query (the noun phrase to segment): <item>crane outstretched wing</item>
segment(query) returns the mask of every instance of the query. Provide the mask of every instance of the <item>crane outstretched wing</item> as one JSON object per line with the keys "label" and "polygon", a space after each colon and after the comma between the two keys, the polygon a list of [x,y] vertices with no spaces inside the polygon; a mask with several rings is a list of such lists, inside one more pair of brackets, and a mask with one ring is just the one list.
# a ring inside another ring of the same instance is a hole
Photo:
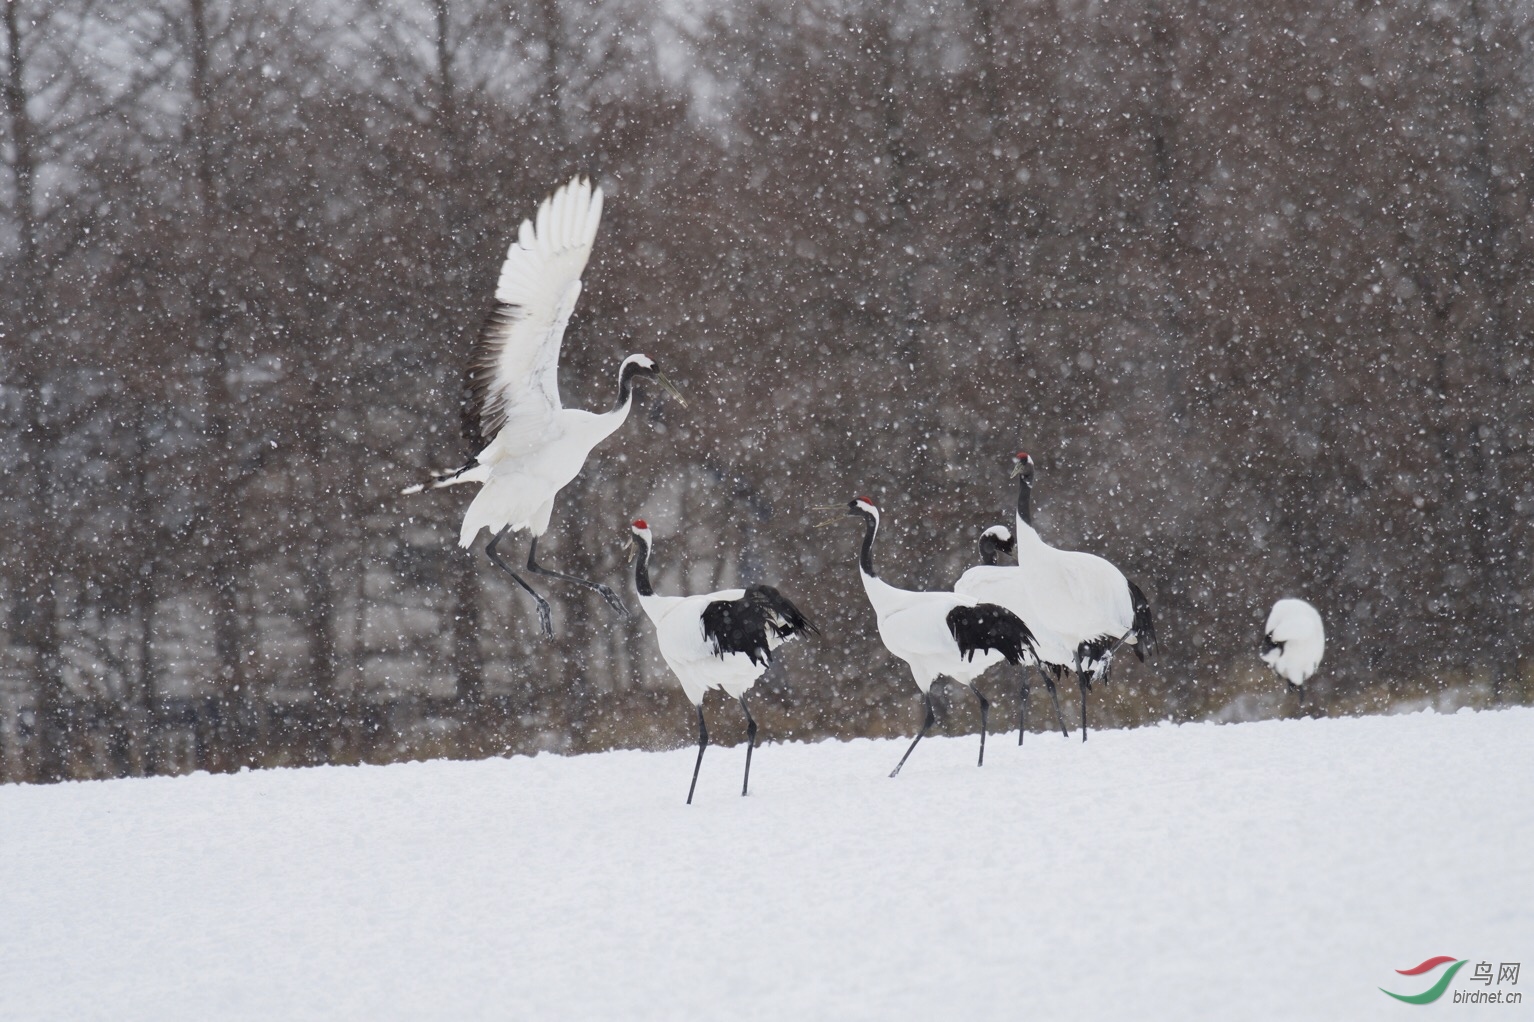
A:
{"label": "crane outstretched wing", "polygon": [[517,238],[509,247],[495,294],[496,303],[474,346],[468,372],[468,399],[463,430],[477,453],[503,433],[503,445],[536,444],[560,408],[557,370],[561,341],[581,290],[581,277],[588,260],[601,217],[603,194],[588,179],[578,176],[546,198],[533,219],[523,221]]}

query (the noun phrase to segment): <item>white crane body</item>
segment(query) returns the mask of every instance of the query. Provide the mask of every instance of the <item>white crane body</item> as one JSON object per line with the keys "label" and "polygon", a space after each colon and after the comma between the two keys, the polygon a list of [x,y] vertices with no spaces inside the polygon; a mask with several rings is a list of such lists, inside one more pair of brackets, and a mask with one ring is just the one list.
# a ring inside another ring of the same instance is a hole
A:
{"label": "white crane body", "polygon": [[531,446],[503,442],[504,433],[497,436],[476,459],[484,475],[484,483],[465,513],[458,545],[469,548],[482,528],[494,533],[529,531],[535,536],[547,532],[557,493],[577,477],[591,451],[624,424],[632,403],[631,396],[612,412],[599,413],[570,409],[562,410],[556,427],[546,430],[543,442]]}
{"label": "white crane body", "polygon": [[[1119,643],[1136,644],[1134,605],[1127,579],[1112,563],[1087,552],[1059,550],[1046,544],[1031,525],[1019,520],[1017,532],[1018,569],[1028,580],[1028,608],[1035,618],[1025,617],[1031,628],[1037,626],[1056,638],[1051,654],[1058,654],[1062,647],[1074,647],[1063,662],[1075,668],[1075,650],[1086,644],[1089,648],[1080,665],[1082,670],[1094,672],[1106,664]],[[1097,654],[1097,646],[1106,646],[1105,653]]]}
{"label": "white crane body", "polygon": [[897,588],[879,578],[860,571],[864,589],[876,615],[878,632],[883,643],[892,654],[906,663],[919,690],[925,695],[939,678],[946,677],[967,687],[991,668],[1006,660],[1002,653],[994,649],[976,651],[969,657],[963,656],[947,623],[947,616],[954,608],[977,608],[983,601],[954,593],[914,591]]}
{"label": "white crane body", "polygon": [[981,740],[979,764],[983,764],[989,702],[975,684],[986,671],[1003,661],[1024,667],[1033,656],[1033,637],[1026,624],[1005,607],[953,592],[906,590],[881,580],[873,566],[872,551],[880,520],[880,511],[867,496],[848,502],[846,514],[864,519],[865,533],[859,558],[859,570],[864,590],[876,617],[878,634],[888,651],[906,663],[922,696],[925,708],[924,724],[890,776],[896,777],[913,750],[936,721],[930,691],[937,680],[945,677],[970,689],[978,699],[981,712]]}
{"label": "white crane body", "polygon": [[1034,636],[1038,662],[1045,665],[1056,665],[1068,670],[1074,667],[1075,648],[1052,624],[1053,613],[1043,587],[1027,584],[1028,573],[1018,566],[996,565],[978,565],[967,570],[953,587],[956,593],[1006,607],[1025,622]]}
{"label": "white crane body", "polygon": [[1317,671],[1325,650],[1324,626],[1320,615],[1314,606],[1299,598],[1284,598],[1276,602],[1266,622],[1262,660],[1283,680],[1303,693],[1303,685]]}
{"label": "white crane body", "polygon": [[[707,691],[719,689],[735,700],[741,698],[765,673],[767,662],[754,662],[746,653],[730,651],[715,653],[702,625],[702,614],[713,602],[741,600],[747,592],[743,589],[728,589],[712,593],[681,597],[653,595],[639,597],[640,605],[653,624],[662,657],[680,683],[689,700],[696,706],[701,704]],[[783,640],[774,633],[767,640],[774,650]]]}
{"label": "white crane body", "polygon": [[1076,673],[1082,698],[1082,738],[1087,738],[1087,694],[1094,680],[1107,680],[1117,647],[1126,643],[1142,661],[1156,652],[1156,635],[1150,606],[1142,591],[1110,562],[1087,552],[1058,550],[1044,541],[1031,522],[1031,492],[1034,464],[1027,452],[1018,452],[1013,459],[1013,475],[1020,478],[1016,518],[1017,604],[1034,616],[1023,619],[1046,635],[1044,658],[1058,666],[1063,662],[1052,659],[1068,652],[1064,665]]}

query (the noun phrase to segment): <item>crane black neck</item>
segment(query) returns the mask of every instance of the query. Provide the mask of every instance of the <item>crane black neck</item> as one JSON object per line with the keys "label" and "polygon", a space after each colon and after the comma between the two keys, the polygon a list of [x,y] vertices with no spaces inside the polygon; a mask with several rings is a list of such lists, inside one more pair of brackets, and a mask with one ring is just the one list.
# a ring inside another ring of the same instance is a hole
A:
{"label": "crane black neck", "polygon": [[635,581],[638,594],[643,597],[653,596],[654,592],[650,580],[648,572],[648,561],[650,553],[650,544],[646,539],[636,534],[633,539],[639,545],[639,549],[635,564]]}
{"label": "crane black neck", "polygon": [[871,577],[878,577],[873,565],[872,556],[873,545],[879,522],[875,516],[865,514],[866,524],[866,530],[860,553],[860,567],[863,573]]}
{"label": "crane black neck", "polygon": [[1025,524],[1032,525],[1030,504],[1032,479],[1030,472],[1024,471],[1019,478],[1019,490],[1017,504],[1017,517]]}

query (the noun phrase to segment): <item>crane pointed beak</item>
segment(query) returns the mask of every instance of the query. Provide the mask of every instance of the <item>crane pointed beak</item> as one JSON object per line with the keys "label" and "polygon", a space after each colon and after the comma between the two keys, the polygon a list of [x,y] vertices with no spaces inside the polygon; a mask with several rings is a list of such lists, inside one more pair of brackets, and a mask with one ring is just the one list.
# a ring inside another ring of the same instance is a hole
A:
{"label": "crane pointed beak", "polygon": [[636,559],[639,549],[639,544],[631,534],[627,539],[624,551],[625,561],[631,564]]}
{"label": "crane pointed beak", "polygon": [[831,505],[827,506],[813,506],[808,510],[833,512],[833,514],[822,521],[818,522],[814,527],[818,529],[834,525],[843,520],[845,516],[845,508],[838,505]]}
{"label": "crane pointed beak", "polygon": [[1009,475],[1009,478],[1016,478],[1022,474],[1024,466],[1023,462],[1019,461],[1014,461],[1012,468]]}
{"label": "crane pointed beak", "polygon": [[654,374],[656,379],[674,399],[678,401],[684,408],[688,406],[688,402],[673,383],[662,373],[658,371]]}

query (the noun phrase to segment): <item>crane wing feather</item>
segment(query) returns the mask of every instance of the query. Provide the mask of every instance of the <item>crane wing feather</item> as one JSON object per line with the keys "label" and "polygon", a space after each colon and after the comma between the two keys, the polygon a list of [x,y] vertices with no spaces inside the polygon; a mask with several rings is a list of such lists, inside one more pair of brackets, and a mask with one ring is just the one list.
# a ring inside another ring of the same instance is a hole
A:
{"label": "crane wing feather", "polygon": [[576,177],[544,201],[532,219],[523,221],[503,263],[495,295],[496,304],[480,332],[471,357],[468,374],[469,399],[465,412],[465,435],[479,450],[496,438],[513,447],[536,444],[561,408],[557,371],[562,338],[581,291],[581,279],[600,223],[603,193],[583,177]]}
{"label": "crane wing feather", "polygon": [[755,664],[765,667],[775,646],[802,633],[818,634],[818,630],[797,607],[771,585],[753,585],[737,599],[714,601],[705,608],[701,616],[702,631],[713,655],[722,658],[728,653],[743,653]]}

